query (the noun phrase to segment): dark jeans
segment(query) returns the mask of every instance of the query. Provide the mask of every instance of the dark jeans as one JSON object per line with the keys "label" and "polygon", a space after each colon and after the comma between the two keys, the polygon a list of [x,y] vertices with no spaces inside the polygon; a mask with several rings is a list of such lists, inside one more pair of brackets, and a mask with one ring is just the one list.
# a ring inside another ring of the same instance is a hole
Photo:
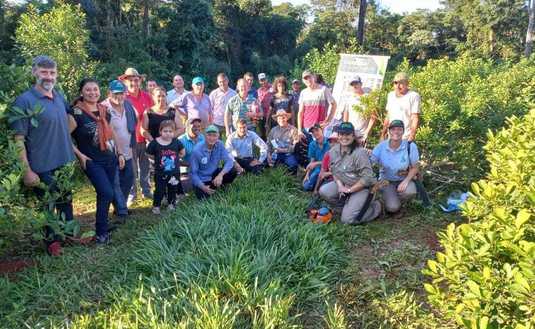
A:
{"label": "dark jeans", "polygon": [[[184,194],[183,189],[180,180],[180,173],[170,174],[159,173],[155,172],[154,178],[155,188],[153,202],[153,207],[160,207],[163,197],[167,195],[168,205],[174,205],[176,201],[177,194]],[[169,181],[173,177],[177,180],[178,184],[174,185],[170,184]]]}
{"label": "dark jeans", "polygon": [[133,164],[133,160],[131,159],[125,161],[125,165],[122,170],[117,167],[116,176],[114,180],[114,199],[113,203],[115,208],[118,215],[122,216],[128,214],[127,203],[127,199],[132,187],[134,180]]}
{"label": "dark jeans", "polygon": [[278,165],[283,164],[287,167],[291,174],[297,174],[298,162],[294,154],[290,153],[276,153],[277,156],[275,160],[275,165]]}
{"label": "dark jeans", "polygon": [[[145,142],[140,142],[135,145],[133,149],[133,163],[134,177],[136,181],[139,177],[139,184],[144,195],[150,195],[151,190],[149,181],[150,179],[150,164],[149,159],[146,153],[146,146]],[[135,197],[137,196],[137,184],[138,184],[135,180],[130,193]]]}
{"label": "dark jeans", "polygon": [[[57,215],[63,217],[67,222],[73,219],[72,191],[63,191],[63,195],[59,195],[55,200],[55,208]],[[40,179],[48,188],[49,192],[54,194],[59,192],[56,183],[54,176],[55,173],[63,167],[60,167],[49,171],[38,173]],[[55,233],[49,226],[44,227],[45,233],[45,240],[51,242],[60,240],[60,236]],[[40,188],[36,188],[35,192],[39,199],[47,204],[46,200],[42,200],[45,198],[46,192],[45,190]]]}
{"label": "dark jeans", "polygon": [[315,187],[321,170],[321,166],[318,166],[313,169],[310,172],[307,179],[303,182],[303,187],[305,191],[312,191]]}
{"label": "dark jeans", "polygon": [[99,161],[91,160],[86,162],[86,168],[85,172],[90,181],[95,189],[97,196],[96,218],[95,231],[98,236],[107,234],[108,228],[108,215],[109,209],[114,197],[114,182],[117,171],[118,164],[116,158],[113,159],[104,161]]}
{"label": "dark jeans", "polygon": [[261,172],[264,168],[264,164],[258,164],[254,166],[251,165],[251,162],[255,159],[251,157],[247,157],[249,158],[236,158],[237,163],[248,173],[252,173],[256,175],[260,174]]}
{"label": "dark jeans", "polygon": [[[233,182],[237,175],[236,171],[233,168],[223,176],[222,185],[219,187],[222,187]],[[222,168],[217,168],[212,175],[212,179],[210,181],[202,182],[206,185],[213,189],[218,189],[212,184],[212,180],[221,172]],[[210,196],[199,188],[195,186],[194,191],[198,199],[204,199],[209,197]]]}

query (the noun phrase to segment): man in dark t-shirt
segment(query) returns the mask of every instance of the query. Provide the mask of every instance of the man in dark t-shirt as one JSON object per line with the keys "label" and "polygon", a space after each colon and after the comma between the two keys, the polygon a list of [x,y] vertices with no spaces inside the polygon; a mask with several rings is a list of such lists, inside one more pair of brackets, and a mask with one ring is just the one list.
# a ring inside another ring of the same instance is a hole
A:
{"label": "man in dark t-shirt", "polygon": [[[57,66],[54,60],[46,56],[38,56],[33,60],[32,73],[36,80],[35,85],[15,99],[13,106],[22,110],[30,115],[23,117],[17,117],[11,124],[11,128],[14,132],[15,139],[21,147],[20,157],[25,169],[23,180],[25,185],[29,187],[36,187],[41,181],[50,188],[50,192],[57,192],[54,175],[58,170],[75,159],[69,131],[67,113],[68,105],[63,96],[54,89],[57,77]],[[70,191],[62,191],[61,195],[67,193],[63,198],[49,201],[55,201],[57,211],[67,220],[73,220],[73,212]],[[47,228],[48,253],[55,255],[61,253],[58,238],[51,229]],[[42,199],[46,193],[41,189],[36,190]]]}

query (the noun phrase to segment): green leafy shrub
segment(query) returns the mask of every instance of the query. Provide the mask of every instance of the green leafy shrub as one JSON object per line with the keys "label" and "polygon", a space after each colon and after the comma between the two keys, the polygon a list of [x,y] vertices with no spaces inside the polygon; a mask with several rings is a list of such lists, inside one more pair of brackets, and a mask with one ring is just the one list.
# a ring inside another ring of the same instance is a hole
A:
{"label": "green leafy shrub", "polygon": [[[481,178],[489,167],[484,160],[483,146],[487,143],[487,130],[495,131],[501,128],[509,115],[524,115],[535,102],[535,59],[524,60],[514,64],[495,64],[490,61],[463,56],[455,60],[442,59],[429,61],[425,67],[411,70],[407,62],[401,64],[395,71],[409,71],[411,78],[410,84],[422,97],[420,126],[416,139],[428,168],[441,183],[446,182],[468,186],[470,182]],[[362,100],[364,104],[375,111],[380,118],[384,117],[386,94],[391,90],[390,79],[392,71],[387,76],[382,90],[373,93]]]}
{"label": "green leafy shrub", "polygon": [[59,82],[68,96],[72,97],[76,95],[78,87],[78,83],[83,77],[92,76],[95,71],[95,64],[89,58],[88,51],[89,33],[86,28],[85,15],[79,7],[59,2],[50,12],[41,13],[33,6],[29,4],[27,12],[21,15],[19,25],[16,32],[16,40],[22,55],[29,64],[36,55],[49,55],[57,61],[58,67]]}
{"label": "green leafy shrub", "polygon": [[425,271],[432,279],[432,284],[425,285],[431,303],[443,319],[456,321],[458,325],[470,328],[533,328],[535,324],[535,225],[535,139],[531,138],[535,127],[535,109],[523,118],[511,117],[508,128],[496,134],[489,133],[489,141],[485,148],[490,166],[490,172],[486,178],[472,185],[472,194],[464,208],[464,214],[469,218],[469,223],[460,225],[450,224],[445,232],[439,234],[444,251],[437,253],[436,260],[430,260]]}

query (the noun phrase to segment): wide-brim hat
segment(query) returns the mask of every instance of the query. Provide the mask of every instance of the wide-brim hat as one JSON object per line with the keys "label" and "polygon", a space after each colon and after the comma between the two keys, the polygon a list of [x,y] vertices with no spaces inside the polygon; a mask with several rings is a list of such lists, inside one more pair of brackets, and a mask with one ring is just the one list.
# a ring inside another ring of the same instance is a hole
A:
{"label": "wide-brim hat", "polygon": [[277,110],[276,114],[272,115],[273,120],[274,119],[276,119],[280,116],[284,116],[288,118],[288,119],[291,118],[292,114],[285,111],[286,110],[280,109],[278,110]]}
{"label": "wide-brim hat", "polygon": [[124,74],[121,75],[117,78],[120,80],[124,80],[130,77],[136,77],[136,76],[142,79],[143,81],[146,77],[146,76],[139,73],[135,68],[131,68],[131,67],[125,70]]}

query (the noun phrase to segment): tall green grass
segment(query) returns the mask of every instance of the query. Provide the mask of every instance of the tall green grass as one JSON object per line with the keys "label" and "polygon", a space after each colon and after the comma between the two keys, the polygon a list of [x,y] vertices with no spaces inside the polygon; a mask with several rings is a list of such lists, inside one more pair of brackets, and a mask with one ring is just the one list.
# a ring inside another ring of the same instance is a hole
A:
{"label": "tall green grass", "polygon": [[[0,281],[0,287],[6,287],[7,299],[0,303],[9,308],[0,310],[0,316],[9,319],[8,323],[17,324],[28,321],[30,326],[82,328],[292,328],[315,323],[320,327],[325,310],[325,299],[331,299],[332,291],[344,264],[340,229],[335,226],[321,226],[308,223],[303,214],[308,198],[299,191],[295,182],[280,171],[271,171],[259,177],[243,177],[226,191],[205,202],[189,199],[159,225],[122,246],[117,258],[103,256],[102,262],[107,264],[101,281],[92,281],[102,287],[97,291],[102,296],[85,296],[85,289],[77,289],[76,285],[83,285],[84,280],[67,279],[68,284],[75,285],[67,290],[80,295],[75,298],[66,293],[62,278],[70,272],[79,278],[90,274],[91,268],[73,268],[84,254],[52,260],[52,269],[41,268],[30,270],[16,282]],[[64,296],[61,302],[35,304],[32,295],[37,292]],[[49,283],[46,290],[39,288],[44,279]]]}

